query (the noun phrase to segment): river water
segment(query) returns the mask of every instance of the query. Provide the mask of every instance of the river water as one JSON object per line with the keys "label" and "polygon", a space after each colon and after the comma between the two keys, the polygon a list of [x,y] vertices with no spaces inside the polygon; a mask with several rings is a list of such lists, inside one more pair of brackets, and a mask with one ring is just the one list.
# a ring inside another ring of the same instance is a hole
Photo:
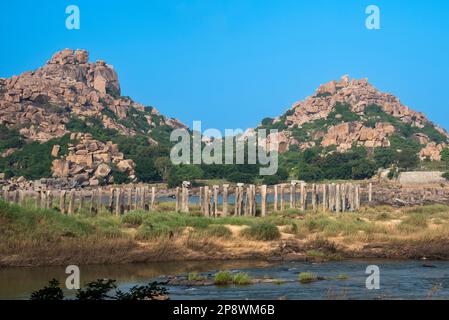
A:
{"label": "river water", "polygon": [[[115,278],[120,289],[127,289],[134,285],[145,284],[154,280],[164,280],[164,276],[185,275],[192,271],[211,276],[218,270],[228,270],[232,272],[246,272],[255,279],[271,278],[285,280],[284,284],[263,283],[246,286],[168,286],[170,299],[276,299],[280,298],[295,299],[449,299],[449,262],[433,261],[412,261],[358,260],[350,261],[317,263],[293,262],[270,263],[265,261],[195,262],[181,262],[96,266],[80,266],[82,284],[101,278]],[[0,268],[0,299],[28,299],[30,293],[45,286],[50,279],[55,278],[65,283],[65,267],[24,267],[20,268]],[[368,265],[377,265],[380,269],[380,290],[368,290],[365,283],[368,276],[365,272]],[[302,284],[296,281],[300,272],[310,272],[327,279],[307,284]],[[74,291],[65,291],[66,296],[74,296]],[[340,275],[346,275],[343,280],[335,279]]]}

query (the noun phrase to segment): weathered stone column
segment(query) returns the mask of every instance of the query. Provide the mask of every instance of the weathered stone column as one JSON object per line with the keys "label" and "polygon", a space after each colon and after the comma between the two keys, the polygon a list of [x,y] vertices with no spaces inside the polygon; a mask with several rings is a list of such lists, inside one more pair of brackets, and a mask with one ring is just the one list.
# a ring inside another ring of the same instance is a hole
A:
{"label": "weathered stone column", "polygon": [[341,210],[341,195],[340,184],[336,184],[335,188],[335,196],[336,200],[335,209],[336,212],[340,212]]}
{"label": "weathered stone column", "polygon": [[285,210],[285,200],[284,189],[285,185],[283,184],[281,184],[280,187],[280,210],[283,211]]}
{"label": "weathered stone column", "polygon": [[267,215],[267,185],[262,185],[261,188],[261,216],[264,217]]}
{"label": "weathered stone column", "polygon": [[156,199],[157,201],[156,194],[156,187],[152,187],[151,196],[151,203],[150,208],[151,210],[155,210],[156,206]]}
{"label": "weathered stone column", "polygon": [[145,211],[146,209],[146,187],[141,187],[141,192],[140,205],[141,209]]}
{"label": "weathered stone column", "polygon": [[341,185],[341,189],[342,205],[342,212],[345,212],[347,208],[347,184],[345,183]]}
{"label": "weathered stone column", "polygon": [[326,184],[322,184],[322,207],[323,211],[327,211],[328,207],[328,203],[327,188]]}
{"label": "weathered stone column", "polygon": [[355,209],[355,198],[354,193],[355,195],[354,188],[353,184],[349,184],[349,194],[348,198],[349,202],[349,207],[350,211],[354,211]]}
{"label": "weathered stone column", "polygon": [[228,192],[229,184],[224,184],[223,187],[223,201],[222,199],[223,205],[223,217],[226,217],[228,214]]}
{"label": "weathered stone column", "polygon": [[110,213],[112,214],[114,211],[115,196],[115,192],[116,192],[114,188],[111,188],[110,191],[109,195],[108,208]]}
{"label": "weathered stone column", "polygon": [[48,190],[46,191],[47,193],[47,202],[46,207],[49,209],[51,209],[53,205],[53,195],[52,191]]}
{"label": "weathered stone column", "polygon": [[[40,207],[45,209],[49,208],[46,205],[46,192],[44,191],[40,191]],[[22,200],[22,203],[24,203],[24,200]],[[23,198],[23,195],[22,196]]]}
{"label": "weathered stone column", "polygon": [[218,217],[218,202],[219,190],[219,186],[217,185],[213,185],[213,215],[215,218]]}
{"label": "weathered stone column", "polygon": [[[101,213],[103,206],[103,191],[100,187],[97,191],[97,212],[98,214]],[[132,208],[129,209],[132,210]]]}
{"label": "weathered stone column", "polygon": [[203,212],[204,216],[209,216],[210,214],[210,202],[208,202],[209,187],[207,186],[205,186],[204,189],[203,206]]}
{"label": "weathered stone column", "polygon": [[356,185],[355,188],[355,208],[357,211],[360,210],[360,185]]}
{"label": "weathered stone column", "polygon": [[66,208],[65,204],[66,196],[66,192],[65,190],[61,190],[60,195],[60,199],[59,203],[60,211],[62,214],[66,214]]}
{"label": "weathered stone column", "polygon": [[290,188],[290,208],[292,209],[296,208],[296,186],[297,182],[295,181],[291,181]]}
{"label": "weathered stone column", "polygon": [[317,211],[317,188],[316,184],[312,184],[312,209],[313,211]]}
{"label": "weathered stone column", "polygon": [[278,210],[278,185],[274,185],[274,211],[277,212]]}
{"label": "weathered stone column", "polygon": [[[115,215],[119,216],[120,214],[121,216],[121,189],[117,188],[115,194],[116,197],[115,202]],[[142,205],[142,202],[141,203]]]}
{"label": "weathered stone column", "polygon": [[72,189],[69,194],[69,198],[68,211],[67,211],[69,215],[72,215],[74,212],[75,193],[74,189],[73,191]]}
{"label": "weathered stone column", "polygon": [[127,201],[126,212],[131,212],[132,210],[132,188],[128,188],[127,191]]}
{"label": "weathered stone column", "polygon": [[180,188],[178,187],[176,187],[175,192],[175,211],[178,212],[180,211],[181,203],[181,199]]}
{"label": "weathered stone column", "polygon": [[237,183],[238,200],[237,207],[237,214],[238,216],[242,216],[243,214],[243,210],[244,192],[244,184],[242,183]]}
{"label": "weathered stone column", "polygon": [[371,182],[370,181],[368,188],[368,200],[370,204],[372,201],[372,190],[373,192],[372,186],[373,186]]}
{"label": "weathered stone column", "polygon": [[80,199],[78,209],[78,213],[81,213],[83,211],[84,203],[84,192],[85,191],[81,190],[80,189],[79,198]]}
{"label": "weathered stone column", "polygon": [[183,196],[182,197],[182,201],[181,212],[186,213],[190,212],[189,211],[189,190],[190,182],[188,181],[183,181],[182,186],[182,192]]}
{"label": "weathered stone column", "polygon": [[306,208],[307,194],[306,188],[306,184],[302,182],[301,181],[300,188],[300,201],[301,211],[304,212],[305,212]]}
{"label": "weathered stone column", "polygon": [[203,213],[204,213],[203,200],[203,187],[199,187],[198,202],[200,208],[200,212]]}

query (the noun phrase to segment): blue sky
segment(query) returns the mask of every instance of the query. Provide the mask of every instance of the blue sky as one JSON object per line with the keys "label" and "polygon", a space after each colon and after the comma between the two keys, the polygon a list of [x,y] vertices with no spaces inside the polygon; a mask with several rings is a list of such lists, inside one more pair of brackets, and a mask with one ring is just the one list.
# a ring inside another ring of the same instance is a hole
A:
{"label": "blue sky", "polygon": [[[53,53],[64,48],[83,48],[90,52],[91,60],[102,59],[114,65],[119,75],[123,95],[127,95],[139,102],[156,107],[165,114],[176,117],[191,127],[193,120],[201,120],[204,128],[246,128],[256,126],[263,117],[280,115],[294,103],[313,93],[319,85],[346,74],[358,78],[366,77],[380,89],[397,95],[407,106],[424,113],[432,120],[449,130],[448,102],[449,48],[449,1],[345,0],[334,1],[266,0],[205,0],[87,1],[83,0],[57,1],[10,1],[0,0],[0,77],[7,77],[37,68],[48,60]],[[379,5],[381,12],[381,30],[369,30],[365,28],[365,8],[371,4]],[[69,31],[65,27],[65,8],[72,4],[78,5],[81,12],[81,29]]]}

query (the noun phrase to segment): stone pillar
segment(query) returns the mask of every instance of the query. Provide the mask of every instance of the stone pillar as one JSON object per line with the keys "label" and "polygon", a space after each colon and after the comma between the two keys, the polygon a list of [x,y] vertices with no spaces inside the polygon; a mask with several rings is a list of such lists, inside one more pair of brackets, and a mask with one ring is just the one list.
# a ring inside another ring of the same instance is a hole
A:
{"label": "stone pillar", "polygon": [[[96,199],[97,201],[97,212],[98,214],[101,213],[103,206],[103,191],[100,187],[97,191]],[[132,209],[131,207],[130,210]]]}
{"label": "stone pillar", "polygon": [[340,184],[336,184],[335,195],[336,200],[335,209],[336,212],[340,212],[341,210],[341,191]]}
{"label": "stone pillar", "polygon": [[123,195],[124,193],[122,189],[118,188],[116,191],[116,201],[115,214],[118,216],[122,214],[123,214]]}
{"label": "stone pillar", "polygon": [[69,215],[72,215],[74,212],[75,193],[74,189],[73,191],[72,189],[69,194],[69,198],[68,211],[67,211]]}
{"label": "stone pillar", "polygon": [[200,212],[204,213],[203,202],[204,202],[203,199],[203,187],[199,187],[198,203],[200,208]]}
{"label": "stone pillar", "polygon": [[178,212],[180,211],[181,203],[181,199],[180,188],[178,187],[176,187],[175,194],[175,211]]}
{"label": "stone pillar", "polygon": [[326,184],[322,184],[322,207],[323,211],[327,211],[328,207],[328,201],[327,188]]}
{"label": "stone pillar", "polygon": [[335,208],[335,183],[331,183],[333,184],[329,184],[329,210],[332,212],[334,212]]}
{"label": "stone pillar", "polygon": [[290,187],[290,208],[292,209],[296,208],[296,182],[294,181],[292,181]]}
{"label": "stone pillar", "polygon": [[228,214],[228,192],[229,184],[224,184],[223,187],[222,204],[223,209],[222,210],[222,214],[223,216],[227,216]]}
{"label": "stone pillar", "polygon": [[62,214],[66,214],[66,208],[65,204],[66,196],[66,192],[65,190],[61,190],[60,195],[59,203],[60,211]]}
{"label": "stone pillar", "polygon": [[53,203],[53,195],[52,191],[48,190],[46,191],[47,195],[47,202],[46,206],[48,209],[52,209]]}
{"label": "stone pillar", "polygon": [[244,184],[242,183],[237,183],[237,187],[236,194],[238,194],[237,210],[237,216],[241,216],[243,213],[243,203],[244,189]]}
{"label": "stone pillar", "polygon": [[372,183],[369,183],[368,190],[368,200],[370,204],[372,201],[372,190],[373,192],[372,187]]}
{"label": "stone pillar", "polygon": [[[44,191],[40,191],[40,207],[45,209],[49,208],[45,205],[47,204],[46,196],[46,192]],[[22,201],[23,203],[23,200]]]}
{"label": "stone pillar", "polygon": [[346,183],[341,185],[342,201],[342,212],[345,212],[347,208],[347,185]]}
{"label": "stone pillar", "polygon": [[84,194],[83,190],[80,190],[79,196],[80,202],[79,200],[78,213],[81,213],[83,209],[84,205]]}
{"label": "stone pillar", "polygon": [[128,188],[127,191],[127,203],[126,210],[127,212],[131,212],[132,210],[132,188]]}
{"label": "stone pillar", "polygon": [[312,207],[313,211],[317,211],[317,188],[316,184],[312,184]]}
{"label": "stone pillar", "polygon": [[261,216],[264,217],[267,215],[267,185],[262,185],[261,188]]}
{"label": "stone pillar", "polygon": [[213,215],[214,217],[218,217],[218,202],[219,190],[219,186],[217,185],[213,185]]}
{"label": "stone pillar", "polygon": [[349,184],[349,197],[348,195],[349,203],[349,207],[350,211],[354,211],[355,209],[355,203],[354,199],[355,199],[354,193],[354,188],[353,184]]}
{"label": "stone pillar", "polygon": [[301,181],[300,188],[300,199],[301,211],[304,212],[305,212],[306,208],[307,194],[306,188],[306,184],[302,182]]}
{"label": "stone pillar", "polygon": [[357,211],[360,210],[360,185],[356,185],[355,188],[355,208]]}
{"label": "stone pillar", "polygon": [[151,203],[150,208],[151,210],[155,210],[156,204],[156,187],[152,187],[151,196]]}
{"label": "stone pillar", "polygon": [[204,212],[204,216],[209,216],[210,214],[210,202],[208,202],[209,187],[207,186],[205,186],[204,189],[203,206]]}
{"label": "stone pillar", "polygon": [[274,211],[277,212],[278,210],[278,185],[274,185]]}
{"label": "stone pillar", "polygon": [[189,211],[189,192],[190,182],[186,181],[185,180],[182,184],[182,197],[181,212],[186,213],[190,212]]}
{"label": "stone pillar", "polygon": [[140,190],[140,197],[141,195],[140,202],[140,206],[141,210],[146,210],[146,189],[145,187],[141,187]]}
{"label": "stone pillar", "polygon": [[285,185],[283,184],[281,184],[280,187],[280,210],[283,211],[285,210],[285,204],[284,193],[284,189]]}

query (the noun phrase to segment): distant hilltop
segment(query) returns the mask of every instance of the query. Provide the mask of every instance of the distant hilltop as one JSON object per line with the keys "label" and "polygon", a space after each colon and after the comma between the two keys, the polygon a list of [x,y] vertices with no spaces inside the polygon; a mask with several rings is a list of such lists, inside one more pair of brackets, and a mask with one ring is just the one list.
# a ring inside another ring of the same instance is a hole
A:
{"label": "distant hilltop", "polygon": [[422,159],[427,158],[438,161],[440,160],[440,153],[446,145],[449,137],[446,131],[432,123],[423,113],[417,112],[402,104],[398,98],[393,95],[379,91],[365,79],[351,79],[346,74],[338,81],[334,80],[320,86],[313,95],[300,102],[295,103],[285,114],[274,119],[268,118],[264,119],[259,127],[266,128],[276,128],[282,132],[278,137],[280,144],[281,151],[289,150],[293,146],[302,150],[317,146],[344,152],[355,146],[365,147],[370,149],[377,148],[395,147],[403,140],[413,141],[420,145],[419,154]]}

